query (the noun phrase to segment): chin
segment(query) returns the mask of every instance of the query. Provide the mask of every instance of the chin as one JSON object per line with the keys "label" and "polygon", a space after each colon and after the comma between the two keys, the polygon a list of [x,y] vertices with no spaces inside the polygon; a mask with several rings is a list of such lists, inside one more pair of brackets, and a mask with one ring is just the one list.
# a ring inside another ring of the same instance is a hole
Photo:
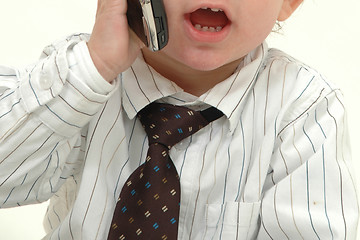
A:
{"label": "chin", "polygon": [[213,63],[209,64],[209,62],[203,62],[205,63],[197,62],[195,63],[191,63],[187,64],[187,66],[195,70],[202,71],[212,71],[217,69],[220,68],[225,65],[225,63],[223,64],[217,63]]}
{"label": "chin", "polygon": [[215,51],[203,50],[186,50],[173,55],[177,61],[186,66],[199,71],[211,71],[219,68],[231,62],[233,61],[229,58],[223,56],[229,56],[225,53],[216,53]]}

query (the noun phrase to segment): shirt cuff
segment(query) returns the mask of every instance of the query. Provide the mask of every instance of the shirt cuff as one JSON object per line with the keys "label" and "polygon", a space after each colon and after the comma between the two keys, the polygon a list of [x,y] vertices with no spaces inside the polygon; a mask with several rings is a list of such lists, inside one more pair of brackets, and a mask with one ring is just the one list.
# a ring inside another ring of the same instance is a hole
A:
{"label": "shirt cuff", "polygon": [[[75,45],[72,49],[68,51],[67,56],[70,67],[76,76],[81,76],[87,86],[96,93],[100,94],[105,95],[109,94],[115,88],[115,84],[111,84],[104,79],[97,70],[93,62],[88,49],[86,42],[82,41]],[[77,67],[73,68],[71,67],[77,65]]]}

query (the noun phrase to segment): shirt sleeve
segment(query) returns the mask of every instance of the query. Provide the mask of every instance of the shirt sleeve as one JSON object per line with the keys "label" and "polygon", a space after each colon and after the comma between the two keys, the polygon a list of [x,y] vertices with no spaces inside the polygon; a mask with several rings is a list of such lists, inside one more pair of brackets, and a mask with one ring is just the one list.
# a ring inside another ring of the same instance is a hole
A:
{"label": "shirt sleeve", "polygon": [[278,132],[267,181],[265,185],[267,189],[264,194],[261,209],[261,224],[258,239],[356,239],[356,235],[359,212],[355,181],[350,164],[351,159],[345,108],[343,102],[342,95],[339,90],[334,90],[329,93],[322,92],[310,102],[306,104],[306,110],[300,113],[293,113],[299,106],[290,106],[288,115],[283,118],[293,120],[284,122]]}
{"label": "shirt sleeve", "polygon": [[105,82],[95,68],[87,51],[86,42],[89,36],[79,34],[57,42],[45,48],[41,58],[37,63],[22,69],[17,69],[1,66],[0,71],[0,207],[8,207],[45,201],[56,191],[67,178],[77,172],[81,166],[81,158],[68,155],[76,155],[76,147],[80,147],[84,137],[86,126],[102,107],[116,89],[119,81],[115,80],[112,84]]}

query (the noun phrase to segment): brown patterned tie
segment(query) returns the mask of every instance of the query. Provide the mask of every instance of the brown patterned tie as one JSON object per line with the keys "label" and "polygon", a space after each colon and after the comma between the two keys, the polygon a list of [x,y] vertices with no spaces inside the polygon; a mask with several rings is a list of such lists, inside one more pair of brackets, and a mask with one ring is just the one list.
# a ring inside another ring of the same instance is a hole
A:
{"label": "brown patterned tie", "polygon": [[110,240],[156,239],[165,240],[173,240],[177,239],[180,202],[180,185],[179,176],[175,167],[169,156],[169,152],[170,148],[183,139],[193,134],[212,121],[217,119],[223,115],[220,111],[212,107],[200,112],[194,111],[187,108],[167,104],[153,103],[141,110],[138,116],[148,136],[149,146],[146,162],[137,168],[130,176],[126,182],[120,194],[113,218],[108,238]]}

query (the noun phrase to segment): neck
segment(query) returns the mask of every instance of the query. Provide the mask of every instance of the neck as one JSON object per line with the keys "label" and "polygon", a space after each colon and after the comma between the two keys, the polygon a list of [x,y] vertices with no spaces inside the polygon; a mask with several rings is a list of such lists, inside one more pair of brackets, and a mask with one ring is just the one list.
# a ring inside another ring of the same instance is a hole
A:
{"label": "neck", "polygon": [[203,71],[194,69],[179,62],[175,60],[160,52],[152,52],[146,49],[143,49],[143,53],[145,61],[150,65],[158,72],[163,76],[170,80],[174,82],[185,91],[195,96],[199,96],[206,92],[220,82],[226,79],[233,74],[235,70],[238,66],[242,59],[238,60],[222,66],[216,69],[208,71]]}

